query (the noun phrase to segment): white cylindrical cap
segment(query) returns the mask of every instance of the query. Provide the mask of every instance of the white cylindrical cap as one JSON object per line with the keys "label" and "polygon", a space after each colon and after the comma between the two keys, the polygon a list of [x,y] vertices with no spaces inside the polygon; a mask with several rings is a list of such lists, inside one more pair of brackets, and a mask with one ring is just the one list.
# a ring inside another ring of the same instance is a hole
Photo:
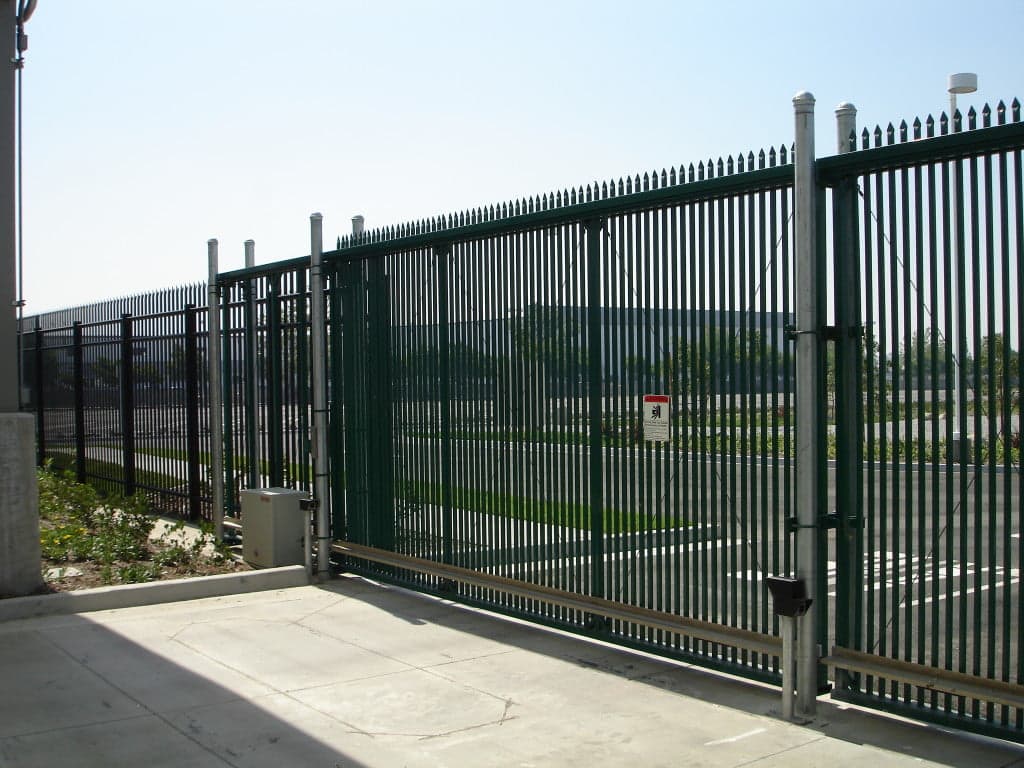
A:
{"label": "white cylindrical cap", "polygon": [[977,73],[957,73],[949,75],[948,82],[948,92],[952,94],[964,94],[976,92],[978,87]]}
{"label": "white cylindrical cap", "polygon": [[357,235],[362,234],[364,230],[364,217],[361,215],[357,215],[352,217],[352,234]]}

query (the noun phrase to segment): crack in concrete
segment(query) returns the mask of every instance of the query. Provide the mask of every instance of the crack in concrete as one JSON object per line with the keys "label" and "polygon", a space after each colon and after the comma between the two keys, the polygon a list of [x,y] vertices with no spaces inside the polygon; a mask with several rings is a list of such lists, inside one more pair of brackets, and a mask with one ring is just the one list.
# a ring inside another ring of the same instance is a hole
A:
{"label": "crack in concrete", "polygon": [[752,766],[777,757],[825,740],[824,735],[817,738],[811,739],[800,744],[785,748],[769,754],[763,755],[752,760],[745,762],[736,764],[735,768],[742,768],[745,766]]}
{"label": "crack in concrete", "polygon": [[235,764],[226,759],[212,748],[204,744],[184,729],[179,727],[165,716],[152,709],[140,700],[129,693],[114,682],[89,665],[75,658],[70,651],[48,636],[41,635],[46,642],[69,659],[132,702],[150,716],[156,718],[177,733],[225,765],[236,768]]}

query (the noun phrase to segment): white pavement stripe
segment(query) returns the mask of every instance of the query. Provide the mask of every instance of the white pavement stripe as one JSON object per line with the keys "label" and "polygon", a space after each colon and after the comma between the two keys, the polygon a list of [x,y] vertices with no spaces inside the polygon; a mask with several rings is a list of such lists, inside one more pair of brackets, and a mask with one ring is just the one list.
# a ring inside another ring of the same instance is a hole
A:
{"label": "white pavement stripe", "polygon": [[759,728],[743,733],[733,737],[726,738],[710,741],[705,743],[704,746],[713,746],[738,742],[744,739],[766,732],[767,728]]}

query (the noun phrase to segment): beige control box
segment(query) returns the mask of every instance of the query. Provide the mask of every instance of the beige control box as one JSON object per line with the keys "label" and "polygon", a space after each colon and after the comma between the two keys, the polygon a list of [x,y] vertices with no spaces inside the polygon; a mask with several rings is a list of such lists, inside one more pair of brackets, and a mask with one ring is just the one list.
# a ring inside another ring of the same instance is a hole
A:
{"label": "beige control box", "polygon": [[304,492],[283,488],[246,489],[240,492],[242,526],[243,558],[248,564],[261,568],[304,564],[304,526],[308,518],[308,513],[301,509],[300,501],[306,497]]}

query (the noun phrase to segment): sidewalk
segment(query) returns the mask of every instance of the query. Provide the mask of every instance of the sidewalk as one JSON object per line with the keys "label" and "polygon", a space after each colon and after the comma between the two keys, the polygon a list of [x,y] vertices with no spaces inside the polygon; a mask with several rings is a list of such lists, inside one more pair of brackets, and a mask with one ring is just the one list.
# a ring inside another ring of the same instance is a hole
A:
{"label": "sidewalk", "polygon": [[821,701],[819,721],[805,728],[778,720],[778,690],[625,651],[355,578],[341,578],[323,587],[311,586],[93,613],[0,622],[0,764],[6,768],[49,766],[315,766],[322,768],[361,766],[765,766],[1024,766],[1024,748],[901,721]]}

